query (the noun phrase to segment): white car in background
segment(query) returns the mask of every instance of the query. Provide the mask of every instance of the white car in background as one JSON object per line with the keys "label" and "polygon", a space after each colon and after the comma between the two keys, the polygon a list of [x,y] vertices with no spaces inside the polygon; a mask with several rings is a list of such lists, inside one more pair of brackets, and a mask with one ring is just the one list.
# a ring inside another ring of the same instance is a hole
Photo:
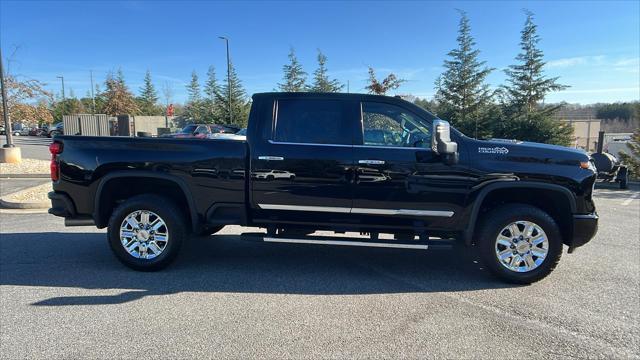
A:
{"label": "white car in background", "polygon": [[248,129],[244,128],[235,133],[236,134],[222,133],[214,133],[209,135],[208,138],[213,139],[220,139],[241,140],[246,140],[246,134],[247,130]]}
{"label": "white car in background", "polygon": [[252,173],[252,177],[256,179],[272,180],[279,179],[286,179],[295,180],[295,174],[287,171],[281,170],[274,170],[264,169],[262,170],[257,170]]}

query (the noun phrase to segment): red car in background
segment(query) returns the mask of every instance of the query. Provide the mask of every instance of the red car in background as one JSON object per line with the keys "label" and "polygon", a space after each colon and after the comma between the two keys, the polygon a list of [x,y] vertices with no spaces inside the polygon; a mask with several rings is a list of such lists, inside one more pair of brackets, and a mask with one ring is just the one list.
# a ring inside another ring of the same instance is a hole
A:
{"label": "red car in background", "polygon": [[186,126],[179,132],[174,134],[168,135],[168,137],[177,138],[202,138],[200,139],[208,138],[210,134],[223,133],[227,133],[234,134],[240,130],[240,128],[232,125],[206,124],[191,124]]}

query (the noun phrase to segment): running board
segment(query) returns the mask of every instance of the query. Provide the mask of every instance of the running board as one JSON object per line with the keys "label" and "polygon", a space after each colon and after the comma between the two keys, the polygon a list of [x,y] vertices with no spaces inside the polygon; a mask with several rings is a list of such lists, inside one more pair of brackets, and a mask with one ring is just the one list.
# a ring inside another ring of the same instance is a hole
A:
{"label": "running board", "polygon": [[393,248],[410,249],[427,250],[429,245],[423,244],[409,244],[385,242],[385,243],[378,242],[362,241],[338,240],[326,240],[304,239],[269,237],[264,237],[263,242],[284,243],[315,244],[326,245],[351,246],[368,247]]}

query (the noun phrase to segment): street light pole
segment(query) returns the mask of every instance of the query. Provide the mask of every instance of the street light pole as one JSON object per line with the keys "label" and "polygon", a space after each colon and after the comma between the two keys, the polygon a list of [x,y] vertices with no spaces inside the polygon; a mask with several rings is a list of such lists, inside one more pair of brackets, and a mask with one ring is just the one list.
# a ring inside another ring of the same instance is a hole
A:
{"label": "street light pole", "polygon": [[6,92],[4,80],[4,74],[2,54],[0,48],[0,82],[2,98],[3,116],[5,126],[6,144],[2,147],[9,148],[14,147],[12,139],[12,130],[11,123],[9,118]]}
{"label": "street light pole", "polygon": [[62,93],[63,103],[65,100],[65,94],[64,77],[62,76],[57,76],[57,78],[61,79],[62,87]]}
{"label": "street light pole", "polygon": [[95,115],[96,106],[95,104],[94,85],[93,79],[92,70],[90,70],[90,76],[91,88],[92,106],[92,115]]}
{"label": "street light pole", "polygon": [[230,119],[230,123],[233,123],[233,117],[231,99],[231,93],[232,91],[231,86],[230,69],[231,71],[230,64],[229,39],[228,38],[223,36],[219,36],[219,38],[225,41],[226,45],[227,67],[228,92],[228,103]]}

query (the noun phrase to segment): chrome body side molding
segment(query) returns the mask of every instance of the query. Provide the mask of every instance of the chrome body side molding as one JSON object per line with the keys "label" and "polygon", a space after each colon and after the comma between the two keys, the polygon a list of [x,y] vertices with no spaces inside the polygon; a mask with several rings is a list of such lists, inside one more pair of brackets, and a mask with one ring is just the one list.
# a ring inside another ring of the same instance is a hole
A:
{"label": "chrome body side molding", "polygon": [[430,210],[395,209],[382,209],[360,208],[335,207],[313,206],[285,205],[269,204],[258,204],[259,208],[267,210],[305,211],[322,212],[345,213],[379,215],[402,216],[419,216],[442,217],[452,217],[455,213],[452,211]]}

